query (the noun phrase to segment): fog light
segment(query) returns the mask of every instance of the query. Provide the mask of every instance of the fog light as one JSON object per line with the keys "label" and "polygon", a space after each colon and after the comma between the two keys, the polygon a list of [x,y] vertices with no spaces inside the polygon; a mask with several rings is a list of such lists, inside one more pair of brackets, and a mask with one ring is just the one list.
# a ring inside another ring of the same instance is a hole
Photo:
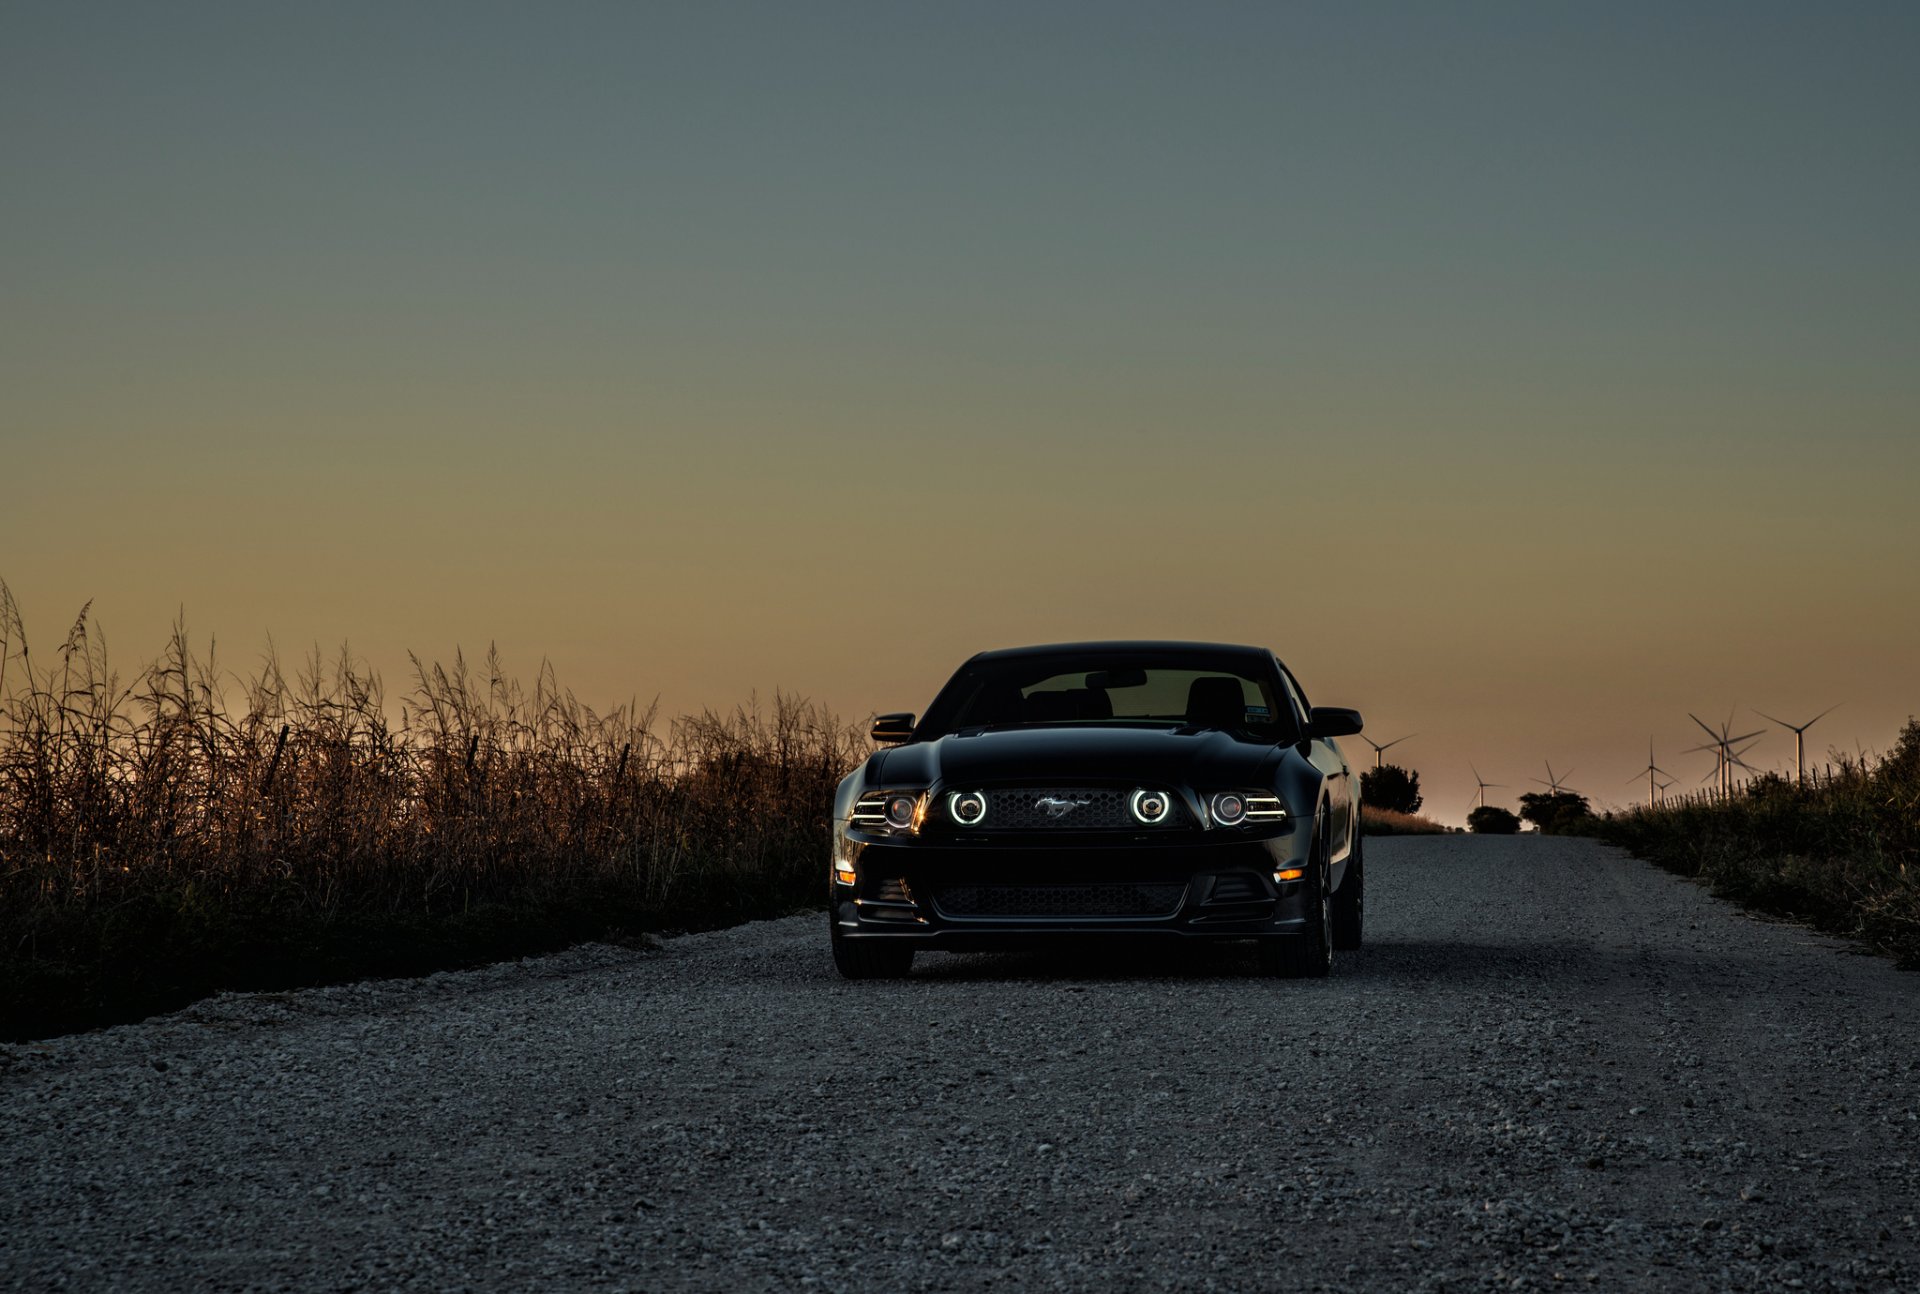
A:
{"label": "fog light", "polygon": [[835,863],[834,876],[835,881],[841,885],[854,886],[857,882],[857,876],[851,865],[845,862]]}
{"label": "fog light", "polygon": [[1171,809],[1171,798],[1162,792],[1152,792],[1143,789],[1134,792],[1130,801],[1131,812],[1141,823],[1156,824],[1166,819]]}
{"label": "fog light", "polygon": [[987,811],[987,804],[984,794],[979,792],[958,793],[948,795],[949,813],[956,822],[965,826],[977,825],[983,821]]}
{"label": "fog light", "polygon": [[1290,868],[1276,871],[1273,875],[1276,882],[1282,882],[1299,880],[1304,874],[1304,868]]}

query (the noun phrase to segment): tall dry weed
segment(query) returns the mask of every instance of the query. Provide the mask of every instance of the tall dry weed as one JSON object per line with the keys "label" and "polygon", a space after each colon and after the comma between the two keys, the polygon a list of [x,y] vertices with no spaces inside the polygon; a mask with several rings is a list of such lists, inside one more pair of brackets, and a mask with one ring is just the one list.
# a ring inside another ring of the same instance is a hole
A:
{"label": "tall dry weed", "polygon": [[114,991],[100,965],[138,965],[144,942],[157,958],[212,959],[278,931],[312,943],[318,930],[420,931],[485,910],[496,933],[527,912],[576,934],[598,919],[635,925],[700,925],[787,910],[818,898],[827,847],[825,820],[835,784],[868,750],[864,736],[814,704],[789,695],[662,723],[656,707],[628,703],[598,712],[560,685],[546,663],[523,686],[491,650],[477,665],[458,654],[449,666],[413,658],[409,690],[390,701],[378,675],[344,648],[330,657],[315,650],[289,672],[271,646],[250,671],[229,673],[177,623],[160,657],[122,684],[89,608],[83,608],[50,660],[33,655],[18,604],[0,582],[0,936],[0,960],[34,982],[85,980],[95,998]]}

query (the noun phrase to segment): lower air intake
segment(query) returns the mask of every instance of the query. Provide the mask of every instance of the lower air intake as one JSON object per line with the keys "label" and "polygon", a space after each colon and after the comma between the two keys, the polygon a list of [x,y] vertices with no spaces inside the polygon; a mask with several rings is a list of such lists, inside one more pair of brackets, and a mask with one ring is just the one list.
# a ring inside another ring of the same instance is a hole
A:
{"label": "lower air intake", "polygon": [[962,884],[943,886],[934,893],[934,902],[942,914],[952,918],[1049,918],[1060,919],[1170,916],[1178,910],[1186,888],[1183,882],[1101,883],[1065,884],[1031,883],[1011,884]]}

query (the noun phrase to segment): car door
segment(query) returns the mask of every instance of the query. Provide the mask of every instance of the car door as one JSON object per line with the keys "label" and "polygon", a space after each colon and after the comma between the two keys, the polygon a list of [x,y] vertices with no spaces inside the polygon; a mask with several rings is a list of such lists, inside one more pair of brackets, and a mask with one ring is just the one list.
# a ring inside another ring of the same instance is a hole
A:
{"label": "car door", "polygon": [[[1308,758],[1324,777],[1328,801],[1330,858],[1335,867],[1335,885],[1340,882],[1358,830],[1357,786],[1350,764],[1334,739],[1312,739],[1308,746]],[[1311,705],[1298,682],[1284,664],[1276,661],[1282,676],[1299,710],[1303,725],[1311,711]]]}

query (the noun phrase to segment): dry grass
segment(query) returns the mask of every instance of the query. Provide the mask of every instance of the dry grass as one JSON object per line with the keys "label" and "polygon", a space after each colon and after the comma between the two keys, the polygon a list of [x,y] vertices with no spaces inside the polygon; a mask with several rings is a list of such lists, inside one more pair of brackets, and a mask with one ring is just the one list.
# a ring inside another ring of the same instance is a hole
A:
{"label": "dry grass", "polygon": [[1376,836],[1395,835],[1446,834],[1449,828],[1421,815],[1404,813],[1363,804],[1361,814],[1363,834]]}
{"label": "dry grass", "polygon": [[1709,883],[1717,893],[1747,905],[1863,939],[1898,958],[1903,966],[1920,970],[1920,724],[1909,721],[1893,753],[1878,762],[1843,758],[1835,772],[1801,788],[1772,773],[1756,779],[1729,799],[1696,798],[1607,816],[1593,823],[1594,833],[1662,866]]}
{"label": "dry grass", "polygon": [[665,926],[712,925],[818,902],[823,885],[827,809],[835,783],[868,750],[863,736],[795,697],[667,723],[631,704],[596,713],[541,668],[530,689],[507,677],[492,653],[480,668],[414,661],[410,690],[390,706],[377,676],[349,656],[307,658],[290,676],[272,652],[250,673],[233,676],[193,650],[179,627],[162,656],[123,685],[85,608],[50,659],[33,656],[13,597],[0,585],[0,1034],[22,1035],[129,1017],[222,987],[280,987],[376,973],[416,972]]}

